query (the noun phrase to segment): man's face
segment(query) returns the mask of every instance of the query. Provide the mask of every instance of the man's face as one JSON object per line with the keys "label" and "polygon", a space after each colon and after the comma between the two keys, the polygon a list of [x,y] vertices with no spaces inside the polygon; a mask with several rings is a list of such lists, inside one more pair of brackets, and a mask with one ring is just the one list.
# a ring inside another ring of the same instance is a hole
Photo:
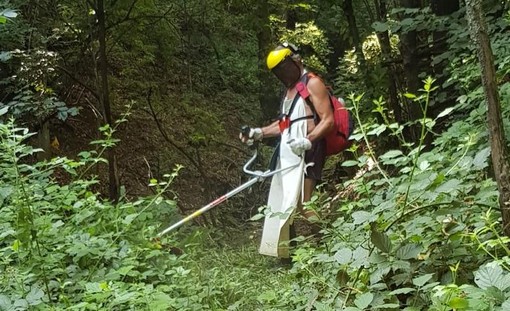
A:
{"label": "man's face", "polygon": [[301,68],[291,57],[287,57],[271,70],[276,77],[288,88],[294,86],[299,80],[301,76]]}

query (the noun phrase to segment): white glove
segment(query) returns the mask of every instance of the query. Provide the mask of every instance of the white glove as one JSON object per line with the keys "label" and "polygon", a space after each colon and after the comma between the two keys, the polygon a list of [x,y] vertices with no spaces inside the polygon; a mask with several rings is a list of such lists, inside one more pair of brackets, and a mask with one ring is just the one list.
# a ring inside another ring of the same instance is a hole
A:
{"label": "white glove", "polygon": [[311,149],[312,145],[311,141],[309,139],[305,138],[298,138],[296,139],[290,139],[288,143],[290,148],[296,155],[300,156],[302,155],[304,151]]}
{"label": "white glove", "polygon": [[260,140],[263,138],[263,134],[261,128],[250,128],[250,130],[247,137],[241,133],[240,132],[239,137],[243,143],[245,143],[250,146],[251,145],[256,141]]}

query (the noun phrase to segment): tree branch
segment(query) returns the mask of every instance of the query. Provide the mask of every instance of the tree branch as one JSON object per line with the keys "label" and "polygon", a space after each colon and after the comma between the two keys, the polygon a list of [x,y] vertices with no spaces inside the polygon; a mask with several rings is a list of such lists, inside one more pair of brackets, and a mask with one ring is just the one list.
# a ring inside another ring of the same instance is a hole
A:
{"label": "tree branch", "polygon": [[74,81],[82,86],[88,91],[98,100],[100,100],[100,98],[99,94],[90,87],[76,77],[69,71],[65,68],[61,66],[56,66],[56,68],[62,71],[66,74]]}
{"label": "tree branch", "polygon": [[206,177],[206,176],[199,164],[186,152],[184,151],[182,147],[181,147],[169,137],[163,128],[161,124],[161,123],[157,117],[154,109],[151,103],[152,88],[150,88],[147,95],[147,102],[150,109],[150,112],[152,116],[155,121],[158,128],[163,138],[188,159],[191,164],[196,167],[201,176]]}
{"label": "tree branch", "polygon": [[117,26],[130,19],[130,16],[136,4],[139,0],[133,0],[133,1],[130,6],[127,13],[126,14],[121,20],[110,25],[106,28],[108,30]]}

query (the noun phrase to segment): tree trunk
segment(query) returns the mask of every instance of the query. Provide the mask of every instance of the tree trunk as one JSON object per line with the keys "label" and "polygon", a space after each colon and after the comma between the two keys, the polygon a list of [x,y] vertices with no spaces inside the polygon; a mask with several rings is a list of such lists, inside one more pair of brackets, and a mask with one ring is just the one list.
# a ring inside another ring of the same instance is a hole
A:
{"label": "tree trunk", "polygon": [[344,0],[342,8],[348,24],[350,34],[353,41],[353,44],[355,48],[355,53],[357,57],[361,71],[365,76],[367,72],[366,67],[366,63],[363,52],[362,47],[362,43],[360,39],[359,31],[358,29],[354,12],[352,0]]}
{"label": "tree trunk", "polygon": [[37,146],[43,150],[42,152],[37,153],[37,159],[38,161],[42,161],[50,159],[51,155],[50,144],[50,140],[49,121],[47,120],[42,122],[41,121],[39,129],[37,133]]}
{"label": "tree trunk", "polygon": [[[410,93],[416,94],[420,88],[421,84],[419,77],[420,69],[419,65],[420,61],[417,48],[418,44],[418,39],[416,31],[409,31],[402,34],[400,38],[400,51],[402,56],[404,76],[405,78],[406,91]],[[407,119],[410,121],[414,121],[422,117],[422,112],[419,106],[415,102],[409,101],[404,107],[407,107]],[[400,3],[403,8],[420,8],[420,0],[400,0]],[[414,141],[418,140],[420,136],[418,126],[412,128],[409,138]]]}
{"label": "tree trunk", "polygon": [[259,87],[259,101],[262,113],[263,123],[267,123],[272,119],[276,117],[279,107],[279,98],[274,92],[274,86],[275,80],[271,80],[271,74],[266,66],[266,58],[269,51],[269,47],[271,43],[271,31],[269,25],[269,5],[267,0],[257,2],[255,9],[256,9],[255,23],[258,45],[258,52],[257,54],[259,67],[257,77],[258,75]]}
{"label": "tree trunk", "polygon": [[[441,92],[447,94],[445,97],[437,96],[435,100],[443,100],[435,103],[434,111],[442,111],[459,95],[454,91],[453,84],[444,90],[441,86],[449,79],[445,70],[449,63],[448,58],[438,63],[434,63],[431,58],[432,76],[435,77],[437,85],[441,87]],[[433,13],[437,16],[448,16],[460,9],[459,0],[453,0],[446,1],[442,0],[431,0],[430,5]],[[436,57],[447,52],[449,48],[447,41],[448,31],[436,31],[432,33],[433,43],[430,57]]]}
{"label": "tree trunk", "polygon": [[480,0],[466,0],[466,10],[469,27],[472,39],[475,41],[482,74],[482,82],[486,99],[488,104],[488,117],[487,119],[489,128],[491,151],[494,173],[498,187],[499,193],[499,203],[501,211],[503,223],[503,231],[506,236],[510,237],[510,160],[505,137],[498,91],[494,61],[487,30],[487,26],[482,12]]}
{"label": "tree trunk", "polygon": [[[398,76],[396,68],[393,59],[392,61],[390,40],[388,31],[383,32],[378,32],[377,35],[380,43],[382,56],[383,60],[383,65],[386,69],[388,74],[388,86],[389,96],[388,103],[390,108],[393,112],[394,118],[398,123],[403,123],[402,112],[400,104],[398,100],[397,83]],[[387,5],[386,0],[379,0],[381,1],[376,1],[377,15],[378,20],[383,23],[387,22]]]}
{"label": "tree trunk", "polygon": [[[108,67],[106,47],[106,19],[104,5],[104,0],[97,0],[97,15],[98,29],[99,51],[99,67],[98,69],[101,82],[101,99],[106,123],[113,127],[113,122],[110,104],[110,97],[108,79]],[[116,202],[119,198],[119,185],[116,162],[116,159],[113,148],[109,148],[107,152],[107,157],[109,169],[109,196],[112,201]]]}
{"label": "tree trunk", "polygon": [[289,0],[287,5],[286,14],[286,29],[293,30],[297,29],[296,28],[297,18],[297,12],[294,4],[295,0]]}

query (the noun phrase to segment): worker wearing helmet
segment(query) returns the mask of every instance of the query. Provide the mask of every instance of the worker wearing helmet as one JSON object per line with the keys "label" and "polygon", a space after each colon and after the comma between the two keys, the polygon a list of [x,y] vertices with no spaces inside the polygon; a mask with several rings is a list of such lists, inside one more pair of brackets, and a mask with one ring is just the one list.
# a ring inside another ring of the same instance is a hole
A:
{"label": "worker wearing helmet", "polygon": [[[280,105],[280,119],[267,126],[259,128],[251,128],[248,135],[239,135],[242,142],[250,144],[254,141],[266,138],[280,136],[279,155],[280,167],[284,167],[281,161],[294,157],[304,159],[304,178],[300,189],[301,199],[298,203],[298,211],[308,220],[317,215],[312,211],[305,211],[301,208],[302,203],[310,200],[314,189],[317,183],[321,178],[325,157],[326,147],[324,137],[334,128],[334,118],[327,89],[321,79],[313,75],[309,75],[304,67],[300,56],[295,45],[284,43],[269,53],[266,61],[268,69],[282,82],[286,89],[285,94]],[[311,106],[307,104],[305,100],[300,97],[296,89],[296,84],[306,78],[307,80],[306,86],[310,95]]]}

